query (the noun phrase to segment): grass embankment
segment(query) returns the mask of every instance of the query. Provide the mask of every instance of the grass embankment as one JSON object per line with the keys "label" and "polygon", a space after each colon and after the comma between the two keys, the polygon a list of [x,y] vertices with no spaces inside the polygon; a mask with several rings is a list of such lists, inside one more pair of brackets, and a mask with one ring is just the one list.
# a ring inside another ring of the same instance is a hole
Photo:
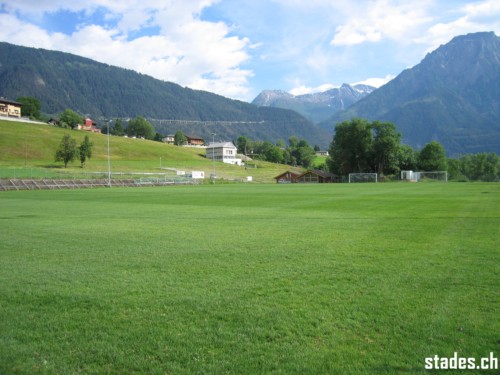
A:
{"label": "grass embankment", "polygon": [[0,374],[108,373],[119,374],[135,373],[164,374],[221,373],[369,374],[424,373],[425,358],[435,356],[487,357],[493,351],[498,357],[500,324],[499,273],[500,184],[469,184],[206,185],[159,188],[5,192],[0,195]]}
{"label": "grass embankment", "polygon": [[[24,177],[41,176],[48,174],[72,174],[86,172],[102,172],[107,171],[107,135],[95,134],[82,131],[73,131],[52,126],[0,120],[0,168],[4,169],[0,177],[14,177],[11,172],[4,170],[14,168],[25,168]],[[179,147],[151,141],[110,136],[110,156],[112,172],[157,172],[170,173],[167,169],[159,168],[174,168],[189,173],[194,170],[203,171],[207,177],[213,172],[213,162],[205,158],[205,150],[200,148]],[[252,176],[255,182],[273,182],[273,178],[288,169],[295,170],[301,169],[265,162],[255,161],[256,168],[246,168],[215,162],[217,178],[228,179],[244,179],[248,176]],[[78,160],[64,168],[62,162],[54,162],[54,155],[64,134],[69,134],[80,144],[87,134],[94,145],[92,158],[88,162],[83,170]]]}

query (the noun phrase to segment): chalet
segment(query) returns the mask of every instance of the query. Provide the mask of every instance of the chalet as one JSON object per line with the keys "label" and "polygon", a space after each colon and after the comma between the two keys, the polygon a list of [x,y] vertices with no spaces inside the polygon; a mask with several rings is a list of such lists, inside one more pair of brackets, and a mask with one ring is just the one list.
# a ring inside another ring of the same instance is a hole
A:
{"label": "chalet", "polygon": [[299,175],[300,174],[289,171],[287,171],[275,177],[277,183],[282,183],[280,184],[287,183],[295,183],[297,178]]}
{"label": "chalet", "polygon": [[192,146],[203,146],[205,143],[204,139],[199,137],[192,136],[186,135],[187,141],[187,145]]}
{"label": "chalet", "polygon": [[237,156],[237,147],[231,142],[218,142],[210,144],[206,147],[206,155],[207,159],[215,160],[221,162],[230,164],[241,165],[243,161],[235,156]]}
{"label": "chalet", "polygon": [[175,139],[175,135],[168,135],[162,139],[162,142],[169,144],[174,144]]}
{"label": "chalet", "polygon": [[18,102],[13,101],[4,99],[5,98],[0,98],[0,116],[12,117],[16,117],[20,118],[21,116],[21,108],[22,104]]}
{"label": "chalet", "polygon": [[101,130],[96,127],[96,123],[94,121],[89,118],[84,118],[83,125],[82,124],[78,124],[77,127],[78,130],[91,131],[89,132],[101,133]]}
{"label": "chalet", "polygon": [[296,183],[329,183],[340,182],[339,176],[320,170],[309,170],[304,173],[296,177]]}

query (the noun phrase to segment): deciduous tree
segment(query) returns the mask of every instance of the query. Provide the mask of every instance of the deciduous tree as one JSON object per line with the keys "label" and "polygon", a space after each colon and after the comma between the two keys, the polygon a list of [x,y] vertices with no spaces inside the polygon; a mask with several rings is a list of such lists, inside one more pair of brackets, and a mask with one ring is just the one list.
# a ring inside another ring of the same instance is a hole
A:
{"label": "deciduous tree", "polygon": [[152,124],[150,123],[144,118],[138,115],[136,118],[130,121],[127,127],[126,131],[129,136],[142,137],[150,140],[154,139],[156,133],[154,128]]}
{"label": "deciduous tree", "polygon": [[415,170],[417,167],[417,155],[415,151],[411,146],[404,144],[400,146],[398,156],[399,161],[398,162],[398,166],[400,170]]}
{"label": "deciduous tree", "polygon": [[375,171],[379,174],[383,174],[392,173],[398,169],[398,159],[400,146],[401,134],[396,129],[394,124],[388,122],[380,123],[382,122],[374,121],[371,126],[374,134],[373,147],[373,162],[375,165]]}
{"label": "deciduous tree", "polygon": [[372,148],[373,140],[373,135],[370,123],[365,120],[357,118],[350,121],[343,122],[337,125],[335,129],[335,134],[329,150],[330,157],[327,160],[329,168],[332,172],[341,175],[346,175],[353,172],[369,172],[372,170],[371,165]]}
{"label": "deciduous tree", "polygon": [[241,154],[247,155],[245,154],[248,152],[250,152],[249,146],[250,140],[245,136],[239,136],[236,141],[237,152]]}
{"label": "deciduous tree", "polygon": [[500,174],[500,159],[498,155],[494,153],[479,153],[475,154],[471,154],[463,155],[459,160],[459,165],[461,173],[469,179],[471,180],[494,181],[498,181]]}
{"label": "deciduous tree", "polygon": [[446,153],[444,147],[440,143],[436,141],[432,141],[424,146],[418,154],[418,168],[423,171],[443,171],[447,169],[447,164]]}
{"label": "deciduous tree", "polygon": [[60,116],[60,122],[65,126],[67,126],[73,129],[79,124],[82,122],[82,116],[70,109],[67,109],[61,113]]}
{"label": "deciduous tree", "polygon": [[73,161],[77,156],[78,152],[76,144],[76,140],[71,137],[69,134],[64,135],[58,148],[55,155],[55,161],[63,161],[65,168],[66,168],[68,163]]}
{"label": "deciduous tree", "polygon": [[21,111],[21,115],[27,117],[31,119],[40,119],[41,117],[41,104],[39,100],[33,97],[20,97],[16,99],[18,100],[17,101],[22,104]]}
{"label": "deciduous tree", "polygon": [[118,118],[118,119],[115,120],[115,123],[112,131],[111,132],[112,135],[121,136],[122,136],[125,134],[125,130],[123,129],[122,120]]}
{"label": "deciduous tree", "polygon": [[174,136],[174,145],[181,146],[185,145],[187,142],[187,138],[183,132],[179,130],[179,131],[176,132]]}
{"label": "deciduous tree", "polygon": [[279,147],[274,145],[270,142],[268,141],[264,141],[261,147],[260,153],[264,156],[265,160],[270,162],[277,163],[283,163],[284,158],[283,153],[283,152]]}
{"label": "deciduous tree", "polygon": [[78,148],[79,155],[81,164],[82,169],[83,168],[86,162],[86,160],[91,158],[92,156],[92,152],[93,144],[90,140],[88,136],[89,135],[86,135],[83,142],[82,142]]}

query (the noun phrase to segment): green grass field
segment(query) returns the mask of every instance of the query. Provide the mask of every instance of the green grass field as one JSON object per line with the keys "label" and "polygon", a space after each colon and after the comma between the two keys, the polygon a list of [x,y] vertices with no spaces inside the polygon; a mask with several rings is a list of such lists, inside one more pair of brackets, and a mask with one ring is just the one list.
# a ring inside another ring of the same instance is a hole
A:
{"label": "green grass field", "polygon": [[[53,126],[0,120],[0,178],[65,178],[89,178],[87,173],[107,172],[107,139],[106,135],[60,128]],[[184,171],[188,173],[192,171],[204,171],[208,179],[213,170],[213,162],[205,157],[205,149],[173,146],[159,142],[111,136],[110,141],[110,157],[112,173],[125,172],[138,172],[173,173],[161,168],[172,168]],[[252,176],[253,181],[263,183],[274,183],[274,177],[288,170],[301,171],[303,169],[260,161],[256,161],[247,169],[242,167],[216,162],[216,174],[219,179],[230,180],[246,180],[246,176]],[[78,160],[64,168],[63,162],[54,162],[55,153],[62,138],[65,134],[69,134],[79,145],[87,134],[94,145],[92,158],[88,160],[83,170]]]}
{"label": "green grass field", "polygon": [[499,353],[500,311],[499,280],[500,184],[413,184],[387,184],[275,185],[210,185],[151,188],[0,192],[0,374],[246,374],[269,373],[298,374],[375,374],[424,373],[425,357],[452,357],[455,351],[464,357],[484,357]]}

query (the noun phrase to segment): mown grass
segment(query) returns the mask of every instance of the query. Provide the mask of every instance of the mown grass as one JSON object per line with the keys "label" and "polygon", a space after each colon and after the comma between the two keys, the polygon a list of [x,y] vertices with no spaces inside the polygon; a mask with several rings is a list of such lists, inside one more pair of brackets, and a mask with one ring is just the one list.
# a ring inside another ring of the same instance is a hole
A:
{"label": "mown grass", "polygon": [[[38,176],[52,176],[57,179],[63,174],[73,175],[85,172],[100,172],[107,171],[107,139],[106,135],[59,128],[54,126],[0,120],[0,178],[6,178]],[[111,136],[110,141],[111,172],[169,172],[159,167],[183,170],[188,173],[194,170],[203,171],[207,177],[213,172],[213,162],[205,157],[205,150],[200,148],[179,147],[152,141]],[[252,176],[254,181],[267,183],[274,182],[273,178],[289,169],[297,171],[302,169],[265,162],[257,161],[253,164],[258,168],[246,168],[216,162],[216,174],[221,179],[236,179],[245,180],[247,176]],[[76,140],[78,145],[82,142],[85,136],[89,136],[94,145],[92,158],[88,160],[83,170],[78,160],[69,164],[67,169],[63,168],[63,163],[54,161],[55,153],[64,134],[68,134]]]}
{"label": "mown grass", "polygon": [[137,373],[160,374],[222,373],[369,374],[424,373],[424,358],[432,356],[452,357],[455,351],[465,357],[484,357],[499,350],[499,250],[498,246],[500,189],[498,184],[337,184],[329,185],[214,185],[157,188],[3,192],[0,196],[0,373],[11,374],[118,374]]}

